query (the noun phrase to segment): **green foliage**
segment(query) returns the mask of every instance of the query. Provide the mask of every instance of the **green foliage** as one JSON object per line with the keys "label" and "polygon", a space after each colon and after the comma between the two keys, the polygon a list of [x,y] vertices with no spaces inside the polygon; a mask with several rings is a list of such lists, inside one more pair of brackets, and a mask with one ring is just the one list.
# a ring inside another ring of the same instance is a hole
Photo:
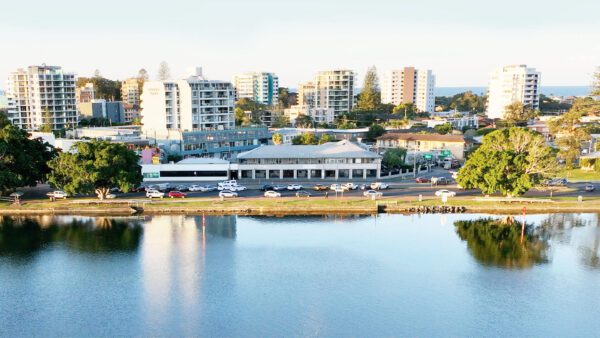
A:
{"label": "green foliage", "polygon": [[597,67],[596,71],[593,76],[592,89],[590,95],[593,96],[600,96],[600,67]]}
{"label": "green foliage", "polygon": [[334,136],[327,134],[322,134],[318,142],[318,144],[323,144],[329,142],[333,142],[337,141]]}
{"label": "green foliage", "polygon": [[275,114],[272,121],[271,126],[271,127],[276,128],[282,128],[286,127],[290,124],[289,117],[283,114]]}
{"label": "green foliage", "polygon": [[465,112],[481,113],[485,111],[486,97],[485,95],[478,95],[470,91],[457,94],[451,97],[435,97],[435,105],[440,107],[444,110],[454,109],[455,110]]}
{"label": "green foliage", "polygon": [[513,196],[520,195],[526,192],[545,177],[551,177],[556,170],[557,165],[552,148],[546,145],[546,141],[541,134],[522,128],[514,127],[495,131],[485,136],[482,145],[474,151],[459,172],[457,181],[463,188],[470,189],[478,188],[485,194],[500,193]]}
{"label": "green foliage", "polygon": [[279,145],[283,143],[283,138],[282,134],[278,133],[274,133],[272,136],[272,140],[275,145]]}
{"label": "green foliage", "polygon": [[235,122],[236,126],[246,126],[251,124],[250,118],[247,115],[242,108],[238,107],[236,107],[234,111],[235,118]]}
{"label": "green foliage", "polygon": [[477,136],[484,136],[488,134],[497,130],[498,129],[492,128],[481,128],[476,131]]}
{"label": "green foliage", "polygon": [[453,128],[452,124],[450,123],[446,123],[441,125],[436,125],[434,128],[434,130],[438,133],[443,135],[452,132]]}
{"label": "green foliage", "polygon": [[9,123],[7,119],[0,119],[0,193],[10,191],[23,186],[35,186],[38,181],[44,180],[49,171],[49,169],[46,163],[56,155],[56,151],[48,144],[39,139],[29,140],[27,132]]}
{"label": "green foliage", "polygon": [[167,157],[167,161],[170,162],[176,162],[174,163],[181,161],[183,158],[183,156],[179,154],[168,154]]}
{"label": "green foliage", "polygon": [[53,114],[51,113],[46,109],[45,108],[42,119],[43,123],[42,125],[39,129],[40,132],[48,133],[52,132],[54,127],[52,122],[53,118]]}
{"label": "green foliage", "polygon": [[100,117],[92,117],[94,118],[86,119],[81,119],[79,122],[79,126],[84,127],[102,127],[111,125],[111,123],[109,119]]}
{"label": "green foliage", "polygon": [[533,118],[537,116],[537,112],[520,102],[516,101],[505,107],[504,114],[504,121],[510,125],[514,125],[518,123],[522,123]]}
{"label": "green foliage", "polygon": [[540,94],[540,111],[543,112],[551,112],[562,111],[567,110],[571,108],[571,105],[566,103],[561,103],[550,98],[542,94]]}
{"label": "green foliage", "polygon": [[374,140],[385,133],[385,129],[383,126],[379,125],[372,125],[368,130],[366,134],[366,138],[369,140],[373,141]]}
{"label": "green foliage", "polygon": [[103,99],[109,101],[121,101],[121,88],[122,82],[117,80],[113,81],[100,76],[99,71],[95,76],[91,78],[81,77],[77,79],[77,86],[80,87],[84,86],[87,83],[92,83],[94,86],[94,94],[96,99]]}
{"label": "green foliage", "polygon": [[300,115],[296,118],[295,123],[295,127],[304,128],[311,128],[313,125],[313,120],[311,116],[305,115]]}
{"label": "green foliage", "polygon": [[279,87],[278,92],[278,103],[279,107],[283,109],[285,108],[289,108],[289,92],[288,88],[283,87]]}
{"label": "green foliage", "polygon": [[62,153],[57,157],[51,160],[48,164],[52,171],[49,176],[49,182],[54,186],[71,194],[83,194],[96,193],[100,199],[104,199],[112,187],[117,187],[126,192],[140,184],[142,180],[141,171],[137,154],[127,148],[124,144],[105,141],[92,141],[90,142],[79,142],[74,145],[74,153]]}
{"label": "green foliage", "polygon": [[391,149],[386,150],[383,156],[382,163],[386,168],[400,168],[405,162],[407,150],[403,148],[397,148]]}
{"label": "green foliage", "polygon": [[555,143],[559,150],[558,157],[565,160],[567,168],[573,168],[573,166],[580,154],[582,143],[590,139],[590,134],[588,129],[581,126],[581,117],[585,114],[574,107],[568,112],[564,114],[560,117],[552,120],[548,123],[549,129],[552,134],[557,136],[556,137]]}
{"label": "green foliage", "polygon": [[413,103],[401,103],[393,108],[392,112],[395,114],[403,115],[405,119],[409,119],[414,118],[414,117],[416,113],[416,108]]}
{"label": "green foliage", "polygon": [[298,136],[297,136],[292,139],[292,144],[295,145],[314,145],[318,144],[318,141],[314,133],[304,133]]}
{"label": "green foliage", "polygon": [[374,66],[368,69],[365,76],[363,87],[359,96],[357,104],[358,109],[368,111],[373,111],[378,109],[381,103],[381,95],[379,87],[377,74]]}
{"label": "green foliage", "polygon": [[521,225],[509,219],[504,222],[496,219],[488,218],[476,219],[478,220],[457,221],[454,223],[456,232],[461,239],[467,242],[467,246],[472,255],[480,262],[486,265],[507,268],[528,268],[534,265],[547,262],[547,251],[548,245],[537,236],[532,225],[526,224],[525,226],[523,239],[521,239]]}

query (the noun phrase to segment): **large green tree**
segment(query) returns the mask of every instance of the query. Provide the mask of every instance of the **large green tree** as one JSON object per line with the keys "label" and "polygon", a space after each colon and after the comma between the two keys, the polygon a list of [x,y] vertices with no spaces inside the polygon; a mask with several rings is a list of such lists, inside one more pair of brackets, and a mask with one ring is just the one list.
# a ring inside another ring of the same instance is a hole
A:
{"label": "large green tree", "polygon": [[367,70],[364,81],[363,87],[360,94],[358,99],[357,106],[359,110],[372,111],[377,110],[381,104],[381,92],[380,92],[376,68],[373,66]]}
{"label": "large green tree", "polygon": [[584,114],[584,112],[575,108],[548,123],[550,133],[556,136],[555,143],[559,150],[558,157],[565,160],[566,168],[572,168],[575,162],[580,155],[581,151],[582,143],[590,139],[590,134],[589,130],[581,125],[581,118]]}
{"label": "large green tree", "polygon": [[485,194],[491,194],[499,192],[505,195],[514,196],[523,194],[544,178],[549,177],[555,172],[557,165],[555,155],[551,147],[547,146],[546,141],[542,135],[524,128],[513,127],[499,130],[490,133],[484,137],[482,145],[470,155],[464,166],[459,171],[457,181],[463,188],[469,189],[478,188]]}
{"label": "large green tree", "polygon": [[0,115],[0,193],[10,191],[23,186],[35,186],[38,181],[42,181],[49,172],[47,162],[53,158],[56,154],[55,150],[47,143],[40,139],[29,139],[27,132],[11,124],[4,116]]}
{"label": "large green tree", "polygon": [[443,123],[445,124],[437,125],[434,128],[434,130],[438,133],[443,135],[446,134],[451,133],[453,129],[453,127],[451,123]]}
{"label": "large green tree", "polygon": [[100,75],[99,71],[96,71],[95,76],[91,78],[85,77],[79,77],[77,80],[77,86],[80,87],[84,86],[87,83],[92,83],[94,86],[94,95],[96,99],[103,99],[109,101],[117,101],[121,100],[121,81],[116,80],[112,80],[105,78]]}
{"label": "large green tree", "polygon": [[129,150],[124,144],[105,141],[92,141],[90,142],[79,142],[74,145],[74,152],[62,153],[48,163],[51,170],[49,181],[52,185],[71,194],[85,194],[96,193],[100,199],[104,199],[111,188],[116,187],[126,192],[139,185],[142,181],[141,168],[138,155],[133,151]]}
{"label": "large green tree", "polygon": [[388,168],[398,168],[402,166],[405,162],[407,150],[403,148],[395,148],[386,150],[383,156],[382,164]]}
{"label": "large green tree", "polygon": [[297,117],[294,124],[296,126],[294,127],[305,128],[310,128],[313,126],[314,122],[311,116],[302,114]]}
{"label": "large green tree", "polygon": [[377,137],[381,136],[385,133],[385,129],[384,127],[380,125],[375,124],[371,126],[370,126],[366,134],[366,138],[369,140],[374,141]]}
{"label": "large green tree", "polygon": [[448,108],[463,112],[467,111],[470,112],[480,113],[485,111],[485,96],[480,96],[476,94],[471,91],[466,92],[457,94],[452,97],[449,104],[448,103]]}
{"label": "large green tree", "polygon": [[518,123],[522,123],[536,116],[538,114],[530,107],[518,101],[515,101],[505,107],[504,114],[504,120],[510,125],[514,125]]}

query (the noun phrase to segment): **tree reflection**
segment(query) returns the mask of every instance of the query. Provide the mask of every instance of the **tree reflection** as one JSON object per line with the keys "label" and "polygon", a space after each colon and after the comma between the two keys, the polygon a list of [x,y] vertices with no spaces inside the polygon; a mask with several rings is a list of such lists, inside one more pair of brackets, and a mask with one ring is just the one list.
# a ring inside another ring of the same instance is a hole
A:
{"label": "tree reflection", "polygon": [[33,218],[24,218],[2,217],[0,221],[0,255],[18,255],[22,256],[31,254],[48,245],[56,243],[65,245],[78,251],[95,252],[135,251],[139,246],[143,229],[140,223],[134,220],[105,218],[74,219],[69,222],[60,222],[54,219],[47,224]]}
{"label": "tree reflection", "polygon": [[521,240],[521,226],[511,218],[502,220],[487,218],[481,219],[455,222],[456,231],[459,237],[466,242],[470,252],[479,262],[485,265],[496,266],[506,268],[518,268],[516,269],[528,268],[534,265],[547,262],[546,252],[548,247],[545,241],[534,233],[534,226],[527,224],[525,228],[523,240]]}

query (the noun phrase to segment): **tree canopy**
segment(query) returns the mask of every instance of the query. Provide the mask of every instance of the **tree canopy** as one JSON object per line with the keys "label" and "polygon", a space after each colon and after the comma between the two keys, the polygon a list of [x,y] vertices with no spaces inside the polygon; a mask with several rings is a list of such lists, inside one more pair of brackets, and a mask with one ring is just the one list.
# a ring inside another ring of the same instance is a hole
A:
{"label": "tree canopy", "polygon": [[279,145],[283,143],[283,138],[282,134],[278,133],[274,133],[272,136],[272,140],[275,145]]}
{"label": "tree canopy", "polygon": [[459,171],[457,181],[463,188],[469,189],[478,188],[485,194],[491,194],[499,192],[505,195],[515,196],[523,194],[544,178],[553,175],[557,167],[557,163],[552,148],[546,145],[546,141],[542,135],[524,128],[513,127],[494,131],[484,137],[482,145],[470,155],[464,166]]}
{"label": "tree canopy", "polygon": [[139,185],[142,180],[138,154],[126,148],[124,144],[105,141],[75,142],[73,153],[62,153],[47,163],[51,170],[48,181],[54,186],[70,194],[85,194],[96,193],[100,199],[104,199],[111,188],[116,187],[126,192]]}
{"label": "tree canopy", "polygon": [[297,117],[294,124],[295,124],[295,127],[304,128],[311,128],[313,125],[313,120],[311,116],[302,114]]}
{"label": "tree canopy", "polygon": [[407,150],[403,148],[395,148],[386,150],[383,156],[382,163],[385,167],[390,168],[398,168],[402,166],[405,162]]}
{"label": "tree canopy", "polygon": [[575,162],[579,156],[581,151],[582,143],[590,139],[590,133],[588,129],[580,125],[581,119],[584,113],[576,109],[571,109],[570,111],[555,119],[551,120],[548,124],[550,132],[554,135],[556,135],[555,143],[559,150],[558,157],[565,160],[565,163],[568,168],[572,168]]}
{"label": "tree canopy", "polygon": [[112,80],[105,78],[100,75],[99,71],[96,71],[95,76],[91,78],[83,77],[79,77],[77,80],[77,87],[83,87],[87,83],[92,83],[94,86],[94,95],[95,99],[103,99],[109,101],[121,101],[121,81],[116,80]]}
{"label": "tree canopy", "polygon": [[443,135],[446,134],[451,133],[453,129],[453,127],[451,123],[443,123],[445,124],[437,125],[434,128],[434,130],[438,133]]}
{"label": "tree canopy", "polygon": [[358,109],[368,111],[373,111],[378,109],[381,103],[381,92],[380,92],[377,74],[375,66],[372,66],[367,70],[364,81],[362,89],[358,99],[357,105]]}
{"label": "tree canopy", "polygon": [[375,124],[371,126],[370,126],[366,134],[366,138],[369,140],[373,141],[378,137],[384,134],[385,133],[385,129],[384,127],[380,125]]}
{"label": "tree canopy", "polygon": [[530,119],[535,117],[537,114],[532,108],[518,101],[515,101],[505,107],[504,114],[504,119],[508,124],[515,125],[515,124],[525,122]]}
{"label": "tree canopy", "polygon": [[7,119],[0,116],[0,193],[10,191],[23,186],[35,186],[38,181],[42,181],[49,172],[47,162],[56,155],[56,151],[47,143],[40,139],[29,139],[27,132],[11,124]]}

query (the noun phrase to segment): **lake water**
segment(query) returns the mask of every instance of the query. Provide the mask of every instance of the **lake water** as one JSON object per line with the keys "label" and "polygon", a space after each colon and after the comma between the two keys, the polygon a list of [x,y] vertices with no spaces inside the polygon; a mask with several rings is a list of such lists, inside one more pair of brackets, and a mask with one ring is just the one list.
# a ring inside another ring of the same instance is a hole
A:
{"label": "lake water", "polygon": [[45,217],[33,218],[3,218],[0,224],[0,336],[267,336],[597,336],[600,331],[600,232],[598,214],[527,215],[523,238],[520,216],[513,219],[483,215],[401,215],[326,217],[206,217],[204,228],[201,216],[163,216],[136,218]]}

